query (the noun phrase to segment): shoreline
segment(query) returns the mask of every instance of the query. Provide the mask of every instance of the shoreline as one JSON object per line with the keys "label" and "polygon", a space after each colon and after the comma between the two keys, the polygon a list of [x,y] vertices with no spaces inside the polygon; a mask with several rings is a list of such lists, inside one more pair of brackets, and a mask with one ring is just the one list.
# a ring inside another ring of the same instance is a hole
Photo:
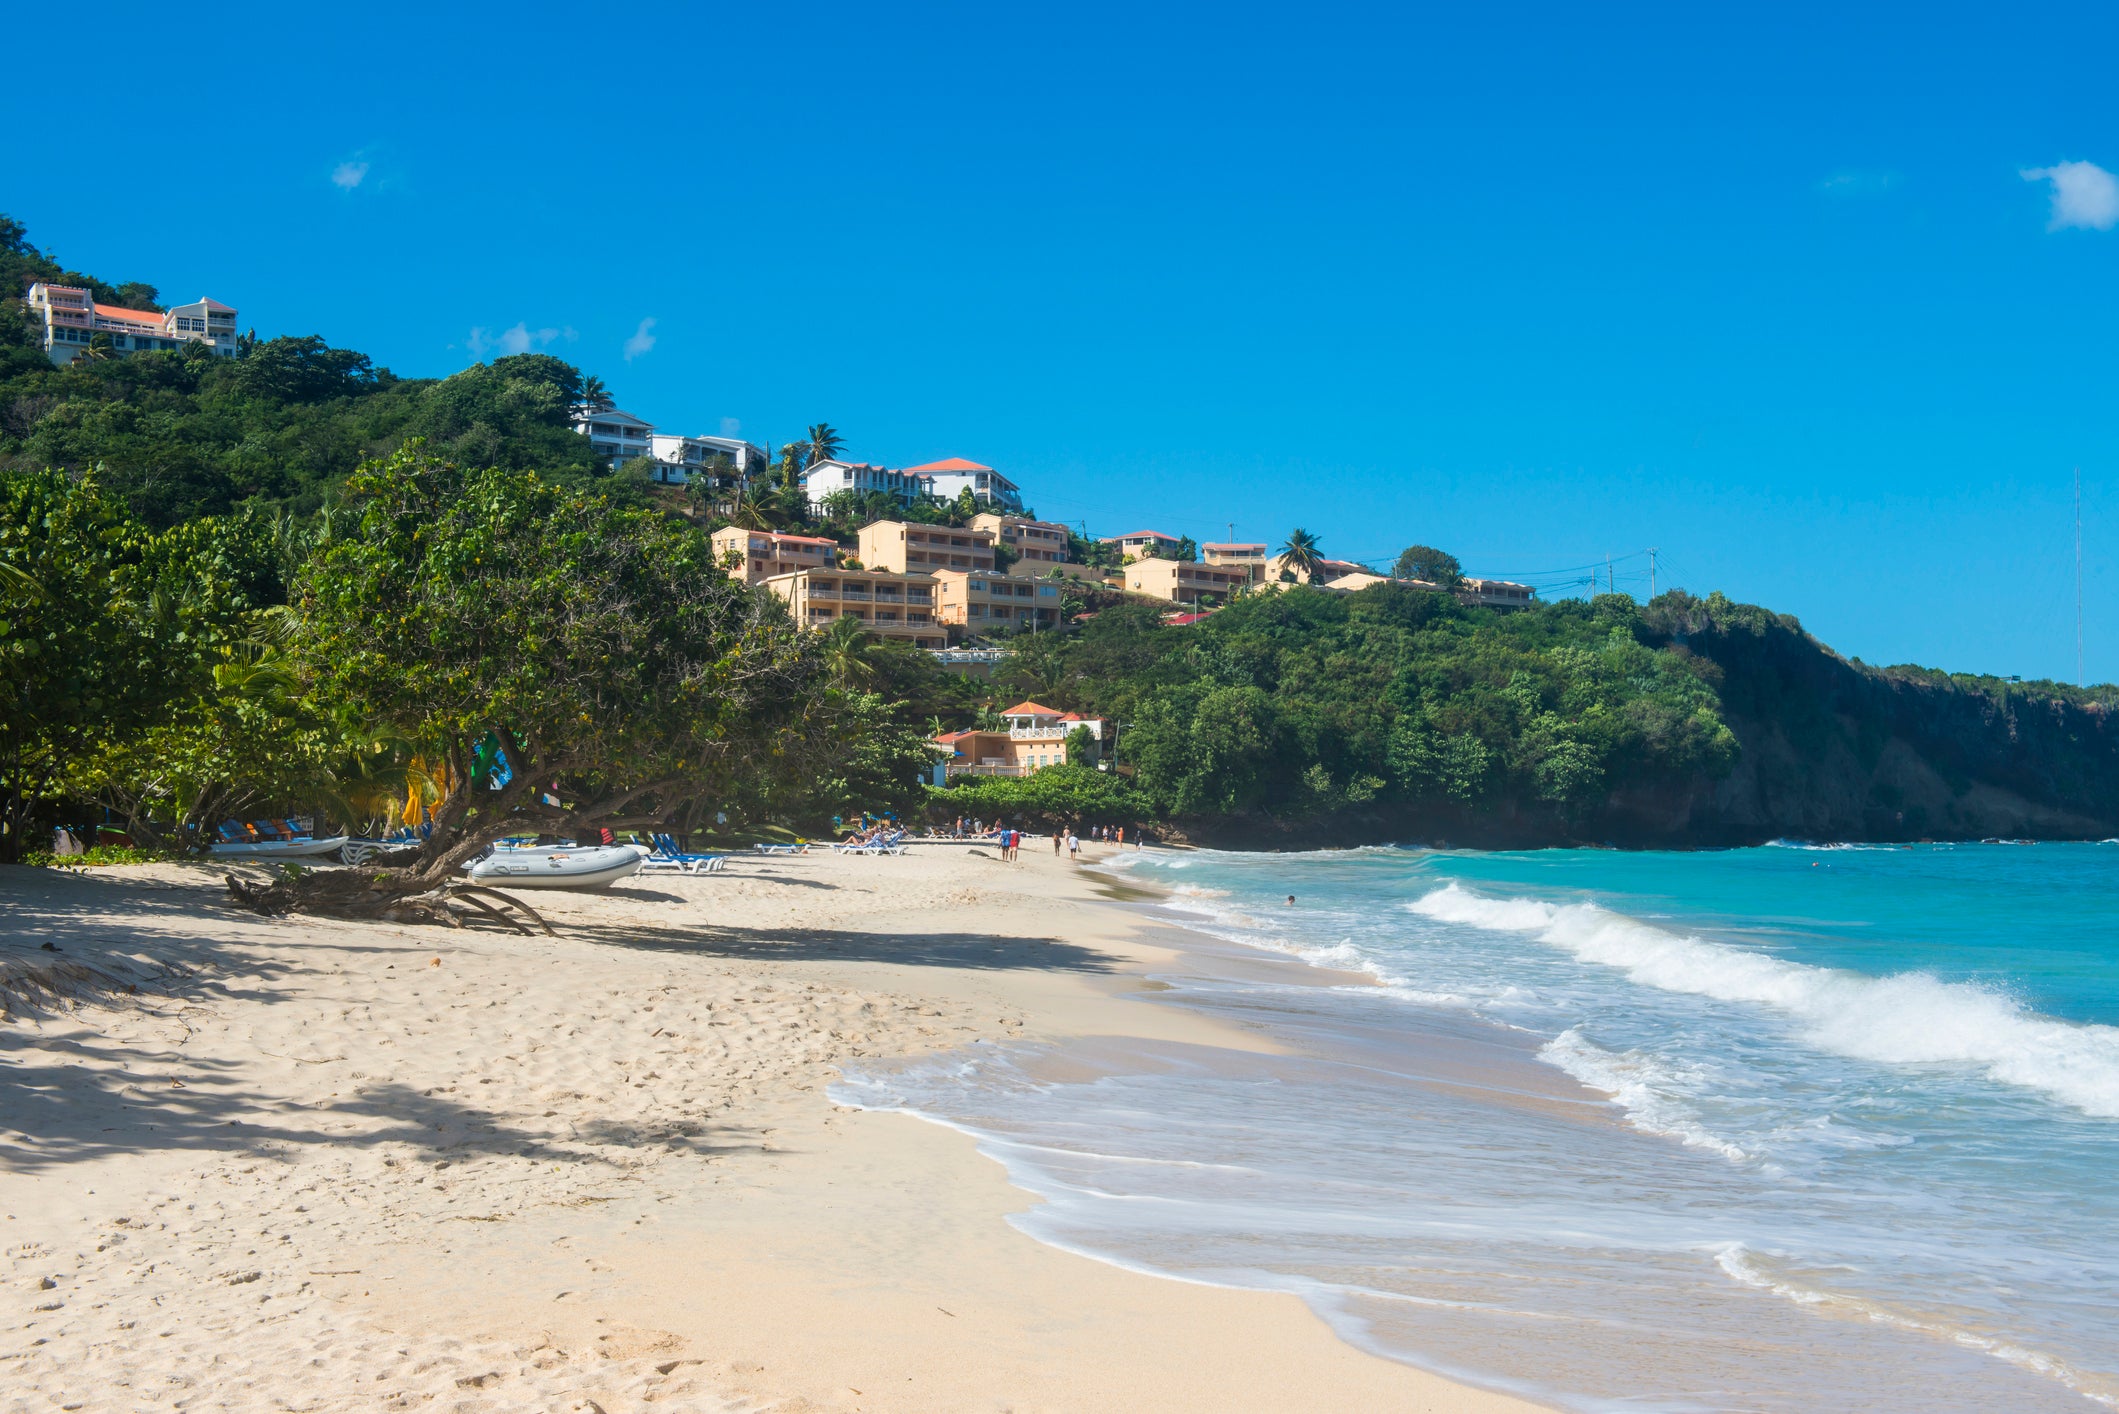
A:
{"label": "shoreline", "polygon": [[310,1408],[493,1407],[589,1398],[609,1414],[653,1400],[688,1407],[919,1410],[989,1407],[1520,1410],[1539,1407],[1448,1381],[1347,1345],[1295,1295],[1198,1285],[1040,1243],[1006,1221],[1034,1204],[965,1134],[910,1117],[834,1106],[823,1093],[844,1062],[933,1052],[969,1042],[1115,1036],[1244,1050],[1266,1040],[1179,1007],[1137,1005],[1179,928],[1098,898],[1111,878],[1028,852],[1013,866],[976,849],[895,857],[740,860],[721,876],[637,876],[604,895],[540,894],[561,939],[246,916],[213,903],[219,872],[206,865],[0,872],[0,892],[25,925],[0,954],[12,977],[55,961],[98,969],[142,990],[9,1022],[0,1194],[14,1300],[1,1353],[16,1389],[95,1409],[210,1396],[218,1408],[268,1408],[297,1392]]}

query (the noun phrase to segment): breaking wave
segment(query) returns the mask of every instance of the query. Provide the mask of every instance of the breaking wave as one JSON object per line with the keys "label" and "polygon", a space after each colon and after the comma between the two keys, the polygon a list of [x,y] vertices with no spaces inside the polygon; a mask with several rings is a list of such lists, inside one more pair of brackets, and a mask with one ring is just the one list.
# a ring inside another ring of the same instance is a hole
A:
{"label": "breaking wave", "polygon": [[2011,998],[1978,985],[1946,982],[1918,971],[1879,977],[1792,962],[1771,955],[1668,930],[1586,903],[1558,904],[1533,899],[1483,897],[1451,883],[1407,905],[1413,912],[1434,919],[1488,930],[1525,933],[1587,962],[1618,968],[1636,983],[1667,991],[1768,1006],[1796,1020],[1810,1043],[1853,1058],[1896,1065],[1944,1064],[1974,1067],[1995,1081],[2036,1091],[2098,1118],[2119,1118],[2119,1027],[2064,1022],[2027,1011]]}

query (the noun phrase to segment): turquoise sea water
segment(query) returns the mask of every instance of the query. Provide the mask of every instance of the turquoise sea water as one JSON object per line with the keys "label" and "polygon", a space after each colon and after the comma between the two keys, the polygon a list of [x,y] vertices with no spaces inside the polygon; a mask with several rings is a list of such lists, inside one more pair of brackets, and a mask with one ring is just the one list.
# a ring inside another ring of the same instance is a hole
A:
{"label": "turquoise sea water", "polygon": [[[1115,1040],[1051,1049],[987,1047],[848,1077],[843,1099],[919,1113],[970,1130],[1041,1202],[1017,1221],[1050,1242],[1174,1276],[1298,1291],[1354,1342],[1421,1365],[1587,1410],[1942,1410],[2119,1408],[2119,845],[1789,847],[1687,855],[1562,851],[1485,855],[1382,849],[1283,855],[1145,851],[1125,871],[1177,893],[1166,914],[1226,941],[1174,972],[1162,997],[1269,1033],[1286,1053],[1265,1056]],[[1270,956],[1367,973],[1363,986]]]}

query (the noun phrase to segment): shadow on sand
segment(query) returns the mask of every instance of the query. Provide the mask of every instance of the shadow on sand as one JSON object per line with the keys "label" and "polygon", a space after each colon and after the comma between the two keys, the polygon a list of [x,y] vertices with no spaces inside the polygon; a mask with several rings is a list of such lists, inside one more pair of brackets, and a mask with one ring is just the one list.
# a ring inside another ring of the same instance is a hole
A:
{"label": "shadow on sand", "polygon": [[706,925],[679,928],[588,924],[570,920],[560,928],[566,936],[607,946],[746,960],[866,962],[995,971],[1018,970],[1108,974],[1118,969],[1119,957],[1061,939],[958,932],[906,935],[812,928],[746,928]]}

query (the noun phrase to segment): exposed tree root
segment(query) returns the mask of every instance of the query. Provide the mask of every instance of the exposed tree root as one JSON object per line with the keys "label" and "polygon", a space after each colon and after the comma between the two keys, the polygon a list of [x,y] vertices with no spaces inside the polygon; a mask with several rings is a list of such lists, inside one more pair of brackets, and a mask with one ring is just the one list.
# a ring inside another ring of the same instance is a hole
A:
{"label": "exposed tree root", "polygon": [[405,870],[352,869],[340,871],[304,873],[260,886],[231,875],[224,876],[232,904],[270,918],[300,912],[357,920],[437,923],[460,928],[468,922],[495,923],[525,935],[556,935],[540,914],[513,896],[489,887],[458,880],[431,887]]}

